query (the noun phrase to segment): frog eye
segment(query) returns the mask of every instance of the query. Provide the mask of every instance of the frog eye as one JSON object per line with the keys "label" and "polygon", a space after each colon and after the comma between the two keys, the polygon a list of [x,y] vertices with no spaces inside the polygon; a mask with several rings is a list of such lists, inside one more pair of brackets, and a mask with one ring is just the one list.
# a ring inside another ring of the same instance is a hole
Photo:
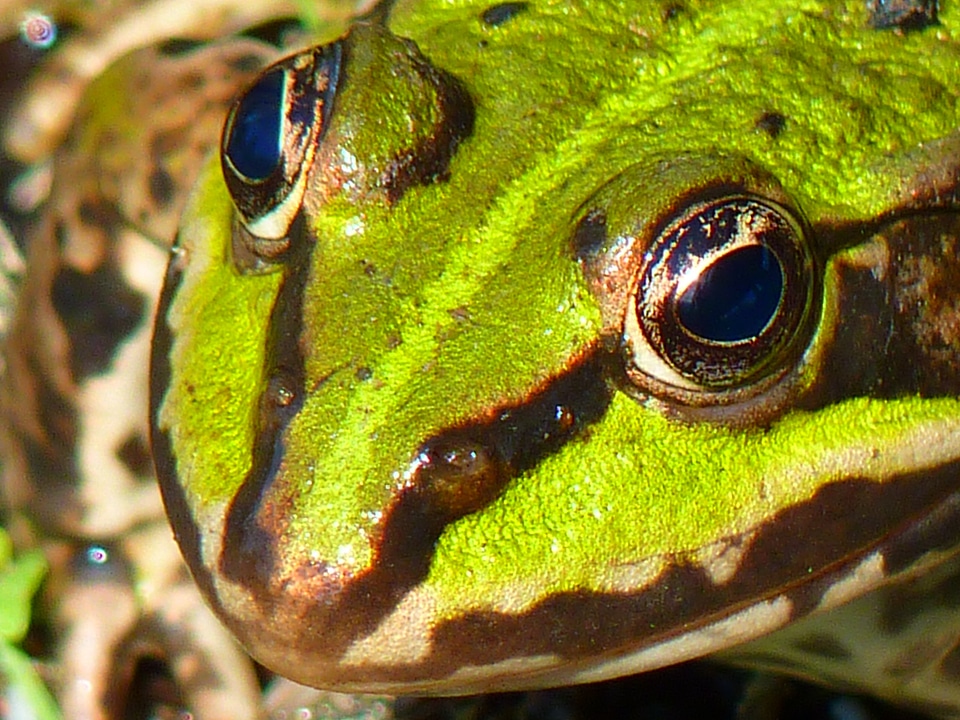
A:
{"label": "frog eye", "polygon": [[221,139],[221,165],[225,181],[246,232],[255,239],[277,240],[284,237],[298,211],[304,193],[307,173],[312,163],[316,147],[326,131],[339,77],[341,54],[340,43],[333,43],[287,58],[266,69],[259,77],[234,103],[228,114]]}
{"label": "frog eye", "polygon": [[223,159],[226,166],[248,183],[262,182],[281,167],[281,141],[282,119],[286,73],[280,68],[274,68],[263,75],[240,99],[232,110],[224,137]]}
{"label": "frog eye", "polygon": [[808,313],[814,267],[799,224],[788,210],[774,203],[749,196],[733,196],[691,204],[663,226],[648,251],[638,274],[635,294],[628,298],[624,339],[633,350],[632,363],[635,370],[681,388],[721,389],[744,384],[764,374],[798,333]]}

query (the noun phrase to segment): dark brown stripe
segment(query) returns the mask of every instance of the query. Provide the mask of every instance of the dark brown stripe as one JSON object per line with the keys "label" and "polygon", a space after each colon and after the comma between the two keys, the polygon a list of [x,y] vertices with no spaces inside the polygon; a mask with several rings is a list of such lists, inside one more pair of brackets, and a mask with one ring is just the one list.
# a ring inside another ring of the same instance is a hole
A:
{"label": "dark brown stripe", "polygon": [[168,431],[160,430],[157,422],[159,410],[171,381],[171,370],[169,355],[173,340],[173,334],[167,320],[171,303],[179,291],[183,276],[175,255],[168,266],[158,306],[151,351],[150,380],[150,420],[151,444],[155,470],[166,512],[178,544],[196,583],[206,599],[220,616],[224,615],[210,572],[202,562],[200,532],[177,475],[177,459],[173,452]]}
{"label": "dark brown stripe", "polygon": [[[868,552],[914,526],[922,515],[954,490],[960,460],[929,473],[910,473],[882,485],[866,480],[850,479],[826,486],[806,503],[784,510],[760,528],[745,555],[736,577],[729,584],[716,586],[700,567],[680,561],[665,572],[650,589],[621,595],[585,592],[558,593],[524,614],[513,616],[489,612],[473,613],[437,627],[434,638],[435,652],[421,663],[410,666],[358,669],[358,676],[370,674],[396,681],[446,675],[461,667],[554,652],[573,661],[592,657],[600,647],[605,655],[630,652],[680,635],[752,603],[788,590],[797,617],[811,612],[838,577],[851,569]],[[326,619],[319,640],[303,638],[309,648],[334,653],[340,645],[327,646]],[[371,600],[365,594],[351,593],[350,600],[362,606]]]}
{"label": "dark brown stripe", "polygon": [[[603,414],[611,398],[600,353],[595,347],[578,360],[570,370],[555,378],[521,404],[504,406],[484,419],[445,431],[429,440],[411,456],[425,461],[410,487],[397,496],[386,513],[371,568],[338,587],[323,579],[325,567],[304,564],[298,577],[286,582],[276,571],[276,539],[284,534],[284,500],[276,500],[285,490],[272,490],[265,478],[275,471],[281,457],[269,438],[259,450],[256,465],[230,509],[226,531],[232,542],[225,544],[219,567],[226,576],[245,587],[260,602],[265,617],[275,613],[297,618],[312,630],[302,636],[303,651],[335,655],[345,652],[352,642],[370,633],[393,610],[401,597],[425,578],[431,564],[437,539],[447,524],[495,499],[506,483],[588,430]],[[485,455],[479,466],[480,481],[490,485],[463,501],[458,490],[478,479],[475,465],[466,464],[466,478],[449,478],[463,468],[454,461],[452,468],[439,467],[459,449],[478,449]],[[437,480],[452,483],[453,491],[437,490]],[[314,600],[322,592],[324,603]],[[245,628],[234,628],[243,637]]]}
{"label": "dark brown stripe", "polygon": [[[251,469],[238,490],[226,514],[223,533],[231,541],[225,544],[218,564],[224,576],[254,590],[271,587],[277,576],[276,545],[286,525],[282,512],[263,499],[273,493],[285,452],[283,440],[289,422],[298,414],[304,399],[304,361],[299,344],[303,333],[303,294],[311,267],[310,256],[315,240],[307,230],[302,214],[298,214],[290,229],[291,249],[284,257],[284,277],[272,308],[262,376],[265,380],[265,388],[259,400],[258,422],[254,432],[255,444]],[[297,493],[287,486],[280,493],[293,500],[287,493]]]}
{"label": "dark brown stripe", "polygon": [[410,46],[409,59],[413,70],[423,78],[423,82],[435,87],[438,119],[430,134],[409,148],[399,151],[380,176],[389,203],[396,203],[410,187],[444,181],[448,178],[450,162],[461,142],[472,134],[475,115],[473,102],[464,85],[452,75],[434,66],[422,56],[413,41],[406,41]]}

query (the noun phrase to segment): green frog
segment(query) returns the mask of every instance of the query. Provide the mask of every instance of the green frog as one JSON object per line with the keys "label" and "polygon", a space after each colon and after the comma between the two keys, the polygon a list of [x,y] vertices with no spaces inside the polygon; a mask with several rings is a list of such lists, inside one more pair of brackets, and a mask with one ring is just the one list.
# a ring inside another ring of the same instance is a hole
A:
{"label": "green frog", "polygon": [[960,715],[960,617],[956,601],[960,454],[960,256],[958,252],[958,9],[852,3],[395,1],[333,41],[272,65],[235,103],[183,216],[158,314],[151,374],[154,454],[166,507],[191,573],[214,610],[259,663],[303,684],[354,692],[455,694],[552,686],[611,678],[709,654],[862,690],[942,716]]}
{"label": "green frog", "polygon": [[[554,686],[634,673],[704,655],[859,689],[945,717],[960,714],[955,493],[960,451],[955,290],[958,131],[956,10],[884,3],[450,2],[399,0],[382,6],[342,36],[281,60],[250,83],[243,79],[276,51],[232,66],[240,94],[220,131],[185,125],[219,149],[203,167],[182,219],[158,310],[150,382],[153,451],[168,515],[200,593],[251,654],[271,670],[308,685],[354,692],[449,694]],[[108,184],[106,213],[72,199],[31,255],[4,381],[4,492],[47,536],[58,586],[108,604],[107,587],[123,590],[122,650],[160,645],[199,718],[255,713],[249,666],[215,624],[184,622],[200,613],[160,524],[137,407],[146,383],[145,338],[172,225],[144,230],[158,208],[130,202],[127,181]],[[67,196],[129,164],[106,115],[72,171],[54,169]],[[148,567],[161,556],[167,570],[157,587],[191,596],[180,608],[142,591]],[[97,668],[95,688],[109,688],[119,672],[112,647],[100,647],[83,661]],[[77,295],[118,320],[104,341],[73,307]],[[140,164],[148,188],[182,192],[193,172],[156,175]],[[93,455],[82,447],[87,422],[106,443]],[[134,138],[142,110],[119,111]],[[208,53],[198,68],[215,76],[220,60]],[[63,617],[65,631],[99,626]],[[145,259],[128,266],[131,241]],[[245,710],[216,710],[229,697]],[[84,484],[107,474],[115,485]]]}

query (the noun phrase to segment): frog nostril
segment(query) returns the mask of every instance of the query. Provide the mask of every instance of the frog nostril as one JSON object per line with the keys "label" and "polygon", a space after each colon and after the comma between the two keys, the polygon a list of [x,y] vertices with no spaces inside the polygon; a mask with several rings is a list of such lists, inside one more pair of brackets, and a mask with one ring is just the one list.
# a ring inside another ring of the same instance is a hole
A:
{"label": "frog nostril", "polygon": [[264,180],[278,168],[281,157],[281,136],[285,71],[277,68],[262,76],[242,98],[232,114],[227,128],[224,155],[238,172],[252,181]]}
{"label": "frog nostril", "polygon": [[482,508],[497,497],[510,477],[507,465],[494,448],[464,437],[459,437],[452,441],[433,441],[423,448],[416,461],[417,491],[433,515],[444,523],[448,523]]}

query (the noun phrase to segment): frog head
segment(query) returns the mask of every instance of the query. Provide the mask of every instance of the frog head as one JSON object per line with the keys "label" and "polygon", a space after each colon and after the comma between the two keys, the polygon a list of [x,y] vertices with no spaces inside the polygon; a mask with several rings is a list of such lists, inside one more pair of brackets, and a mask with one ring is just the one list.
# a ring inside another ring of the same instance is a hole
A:
{"label": "frog head", "polygon": [[454,693],[585,681],[643,670],[734,645],[944,560],[956,551],[943,532],[956,522],[960,437],[957,220],[958,124],[952,21],[906,33],[877,29],[859,4],[652,3],[630,8],[593,2],[481,4],[409,0],[355,25],[345,37],[279,62],[238,99],[185,215],[160,306],[153,361],[154,451],[169,516],[193,574],[213,607],[260,662],[304,684],[361,691]]}

